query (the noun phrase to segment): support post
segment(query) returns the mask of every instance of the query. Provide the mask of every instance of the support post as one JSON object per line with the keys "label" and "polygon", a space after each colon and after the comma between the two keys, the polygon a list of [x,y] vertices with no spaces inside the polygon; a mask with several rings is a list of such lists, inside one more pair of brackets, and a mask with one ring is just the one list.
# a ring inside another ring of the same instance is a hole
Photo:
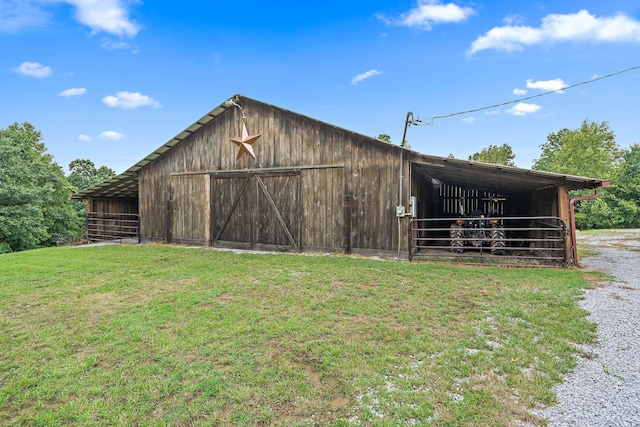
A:
{"label": "support post", "polygon": [[[566,186],[558,186],[558,215],[565,224],[569,224],[571,228],[570,218],[569,195]],[[572,254],[571,249],[573,244],[573,236],[570,232],[570,230],[567,230],[567,234],[570,236],[565,236],[565,246],[564,248],[565,254]]]}

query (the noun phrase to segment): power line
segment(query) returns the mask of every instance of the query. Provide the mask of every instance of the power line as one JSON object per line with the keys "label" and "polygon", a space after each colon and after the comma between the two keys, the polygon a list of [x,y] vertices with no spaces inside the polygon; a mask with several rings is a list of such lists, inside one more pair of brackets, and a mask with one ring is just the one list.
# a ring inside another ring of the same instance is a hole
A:
{"label": "power line", "polygon": [[619,75],[633,70],[640,69],[640,66],[636,66],[602,76],[554,90],[543,93],[522,98],[515,100],[492,105],[480,108],[444,115],[431,117],[427,123],[418,118],[411,121],[409,124],[419,126],[426,126],[433,125],[435,120],[466,114],[473,113],[517,103],[540,97],[570,89],[583,85],[589,84],[594,82]]}

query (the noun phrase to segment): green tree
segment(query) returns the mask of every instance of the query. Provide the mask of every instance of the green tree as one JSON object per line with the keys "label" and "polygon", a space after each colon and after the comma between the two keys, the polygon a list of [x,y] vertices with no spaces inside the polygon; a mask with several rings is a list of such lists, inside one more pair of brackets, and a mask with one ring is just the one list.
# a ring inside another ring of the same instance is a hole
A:
{"label": "green tree", "polygon": [[[565,128],[555,133],[551,133],[547,138],[547,143],[541,145],[542,153],[541,157],[534,161],[534,169],[543,170],[552,172],[610,180],[614,177],[622,161],[625,151],[616,143],[615,135],[606,121],[598,124],[585,119],[579,129],[571,130]],[[625,221],[621,218],[625,215],[620,209],[623,205],[616,206],[608,188],[603,188],[601,198],[576,205],[576,221],[577,227],[582,229],[597,228],[605,228],[619,226]],[[588,191],[573,192],[572,197],[591,193]]]}
{"label": "green tree", "polygon": [[100,168],[96,168],[95,164],[91,160],[85,159],[77,159],[69,162],[69,171],[68,180],[75,188],[78,191],[99,183],[108,179],[116,175],[115,171],[105,166],[101,166]]}
{"label": "green tree", "polygon": [[510,166],[515,166],[514,159],[516,157],[511,146],[507,144],[503,144],[502,146],[490,145],[482,150],[481,152],[477,152],[470,156],[469,155],[469,160],[477,161],[487,163]]}
{"label": "green tree", "polygon": [[78,233],[78,221],[69,197],[72,191],[72,186],[65,177],[61,168],[53,161],[53,157],[47,152],[40,133],[30,124],[26,122],[22,124],[14,123],[6,129],[0,129],[0,253],[30,249],[40,246],[48,246]]}
{"label": "green tree", "polygon": [[533,167],[535,169],[566,174],[604,179],[611,179],[623,156],[624,152],[615,141],[615,135],[605,120],[599,124],[585,119],[577,130],[562,129],[556,133],[551,133],[547,138],[547,143],[541,145],[542,153],[541,157],[535,160]]}
{"label": "green tree", "polygon": [[623,160],[616,172],[611,185],[605,193],[604,198],[611,207],[613,212],[611,219],[611,227],[637,228],[640,227],[640,144],[635,144],[630,147],[628,151],[624,154]]}
{"label": "green tree", "polygon": [[391,137],[387,134],[379,134],[376,138],[383,141],[391,143]]}

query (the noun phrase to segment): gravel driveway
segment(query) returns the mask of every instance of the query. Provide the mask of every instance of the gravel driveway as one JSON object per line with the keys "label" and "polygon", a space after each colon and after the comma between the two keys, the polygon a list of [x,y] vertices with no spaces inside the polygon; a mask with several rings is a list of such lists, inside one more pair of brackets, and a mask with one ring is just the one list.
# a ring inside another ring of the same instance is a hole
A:
{"label": "gravel driveway", "polygon": [[581,359],[578,368],[567,377],[565,382],[555,388],[560,403],[539,413],[549,420],[549,426],[640,426],[640,230],[619,230],[596,235],[578,236],[579,245],[591,245],[599,254],[580,261],[585,267],[610,273],[615,279],[595,289],[586,291],[584,300],[579,304],[591,313],[588,319],[598,324],[598,341],[595,345],[584,347],[590,357]]}

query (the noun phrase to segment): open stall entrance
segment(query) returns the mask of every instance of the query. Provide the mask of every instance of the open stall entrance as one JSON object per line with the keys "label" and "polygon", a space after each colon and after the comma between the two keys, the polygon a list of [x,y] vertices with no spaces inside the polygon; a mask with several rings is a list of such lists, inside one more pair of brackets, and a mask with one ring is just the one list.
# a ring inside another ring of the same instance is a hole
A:
{"label": "open stall entrance", "polygon": [[408,233],[409,259],[417,257],[460,258],[474,259],[479,258],[512,259],[535,263],[551,263],[567,265],[569,248],[566,220],[562,218],[560,184],[509,172],[515,168],[484,168],[476,163],[442,161],[432,164],[412,163],[411,168],[411,193],[417,199],[417,216],[410,220]]}

